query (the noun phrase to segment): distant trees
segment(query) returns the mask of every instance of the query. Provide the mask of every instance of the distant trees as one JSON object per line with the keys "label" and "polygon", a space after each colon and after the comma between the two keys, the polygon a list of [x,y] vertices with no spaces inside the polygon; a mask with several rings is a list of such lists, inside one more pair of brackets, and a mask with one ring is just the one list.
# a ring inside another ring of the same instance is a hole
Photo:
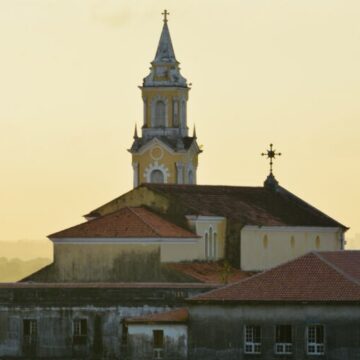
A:
{"label": "distant trees", "polygon": [[9,259],[4,257],[0,257],[0,282],[14,282],[20,280],[26,276],[36,271],[50,263],[52,261],[48,258],[37,258],[29,260],[22,260],[17,258]]}

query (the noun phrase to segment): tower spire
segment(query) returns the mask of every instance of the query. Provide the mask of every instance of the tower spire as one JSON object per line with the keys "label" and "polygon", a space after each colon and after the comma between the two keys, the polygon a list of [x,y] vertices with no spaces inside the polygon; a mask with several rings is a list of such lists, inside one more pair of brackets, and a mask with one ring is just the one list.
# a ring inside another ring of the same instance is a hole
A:
{"label": "tower spire", "polygon": [[196,139],[197,139],[196,130],[195,124],[194,123],[193,132],[193,138]]}
{"label": "tower spire", "polygon": [[133,138],[136,139],[138,139],[137,124],[135,124],[134,134]]}

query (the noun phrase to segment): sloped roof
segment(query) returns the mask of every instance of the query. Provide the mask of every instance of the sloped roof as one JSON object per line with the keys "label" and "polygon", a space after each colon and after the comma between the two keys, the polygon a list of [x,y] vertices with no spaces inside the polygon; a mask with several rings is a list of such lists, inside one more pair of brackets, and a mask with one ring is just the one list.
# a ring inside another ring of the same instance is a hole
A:
{"label": "sloped roof", "polygon": [[143,207],[126,207],[115,212],[69,228],[65,230],[49,235],[49,238],[137,238],[197,238],[197,235],[166,220],[149,210]]}
{"label": "sloped roof", "polygon": [[159,313],[155,313],[136,317],[128,318],[125,319],[125,322],[129,324],[141,324],[148,323],[146,324],[157,323],[186,323],[188,319],[189,314],[187,308],[181,308],[173,310]]}
{"label": "sloped roof", "polygon": [[360,251],[338,251],[336,252],[311,252],[296,259],[236,283],[193,297],[190,301],[225,302],[360,302],[360,279],[359,275]]}
{"label": "sloped roof", "polygon": [[[223,282],[222,277],[223,267],[221,263],[215,262],[182,262],[180,263],[168,263],[167,265],[168,267],[191,277],[198,281],[211,284],[220,284]],[[239,281],[248,277],[255,274],[251,272],[247,272],[231,267],[229,269],[229,274],[227,280],[228,283],[233,283]]]}
{"label": "sloped roof", "polygon": [[160,184],[142,184],[146,187],[151,190],[173,198],[184,207],[187,215],[199,215],[222,216],[245,225],[274,226],[309,226],[332,227],[341,227],[346,229],[346,227],[314,207],[294,195],[285,189],[279,186],[275,190],[265,187],[222,186],[202,185],[182,185]]}
{"label": "sloped roof", "polygon": [[155,57],[153,61],[153,62],[158,63],[175,63],[177,62],[174,51],[168,26],[166,21],[164,23],[161,34],[156,53]]}

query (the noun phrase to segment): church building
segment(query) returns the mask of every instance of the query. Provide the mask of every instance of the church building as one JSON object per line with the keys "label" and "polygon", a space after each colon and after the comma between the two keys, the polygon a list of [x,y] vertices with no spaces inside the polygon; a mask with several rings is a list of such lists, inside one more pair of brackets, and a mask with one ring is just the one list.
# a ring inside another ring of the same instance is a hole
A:
{"label": "church building", "polygon": [[[220,301],[224,284],[246,280],[313,251],[343,252],[347,227],[280,186],[272,171],[261,186],[199,185],[197,181],[198,157],[201,152],[195,131],[189,136],[187,122],[187,104],[190,86],[180,72],[171,39],[165,9],[161,36],[150,71],[140,88],[143,102],[143,123],[140,136],[136,128],[131,149],[133,176],[133,189],[88,212],[83,223],[53,233],[48,237],[53,244],[54,262],[16,283],[0,285],[0,358],[123,359],[187,359],[188,347],[195,346],[205,359],[215,358],[215,352],[203,352],[201,343],[190,343],[187,323],[191,314],[198,319],[216,309],[210,323],[219,322],[218,314],[224,309],[207,303]],[[271,146],[266,154],[271,163],[277,154]],[[328,260],[315,258],[314,264],[322,263]],[[231,297],[225,310],[228,315],[232,299]],[[235,296],[244,286],[235,286]],[[359,300],[357,290],[351,301]],[[186,307],[192,297],[190,313]],[[206,295],[210,290],[219,297]],[[218,346],[205,341],[206,347]],[[242,303],[238,308],[238,317],[242,310]]]}

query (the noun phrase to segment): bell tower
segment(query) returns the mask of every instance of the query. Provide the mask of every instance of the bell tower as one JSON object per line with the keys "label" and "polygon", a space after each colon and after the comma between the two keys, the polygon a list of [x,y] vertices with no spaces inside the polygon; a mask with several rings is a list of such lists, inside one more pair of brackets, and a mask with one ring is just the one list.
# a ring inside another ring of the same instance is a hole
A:
{"label": "bell tower", "polygon": [[193,135],[189,138],[187,122],[187,102],[190,89],[185,78],[181,75],[179,63],[176,59],[169,31],[167,18],[169,14],[166,10],[162,13],[164,22],[155,57],[151,63],[150,74],[143,79],[143,84],[139,87],[142,93],[143,105],[143,124],[140,138],[135,128],[134,141],[129,151],[132,155],[132,162],[134,177],[134,187],[144,183],[196,184],[196,177],[198,162],[198,155],[201,151],[197,143],[195,129]]}

